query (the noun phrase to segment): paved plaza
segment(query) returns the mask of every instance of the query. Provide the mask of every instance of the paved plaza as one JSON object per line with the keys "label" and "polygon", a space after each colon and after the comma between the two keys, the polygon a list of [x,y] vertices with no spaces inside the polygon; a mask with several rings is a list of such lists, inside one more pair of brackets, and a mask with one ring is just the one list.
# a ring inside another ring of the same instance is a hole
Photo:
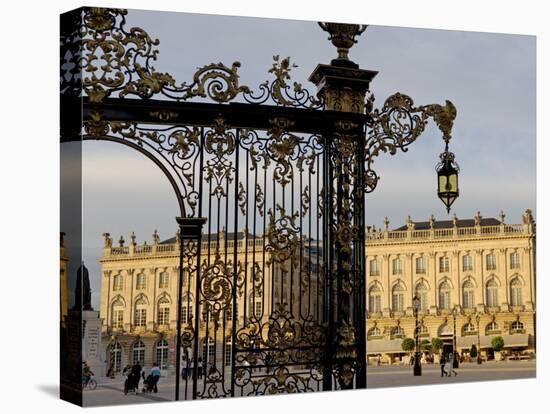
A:
{"label": "paved plaza", "polygon": [[[510,361],[506,362],[486,362],[481,365],[473,363],[463,363],[457,371],[458,376],[441,378],[439,364],[429,364],[423,365],[422,376],[414,377],[412,373],[412,366],[406,365],[383,366],[377,367],[369,366],[367,377],[368,388],[395,387],[417,385],[444,384],[468,382],[536,378],[536,361]],[[97,378],[99,384],[96,390],[84,390],[84,406],[97,406],[123,404],[138,404],[154,402],[174,401],[174,390],[175,382],[174,378],[160,378],[158,393],[123,394],[123,376],[115,379]],[[191,400],[191,383],[189,383],[187,396]],[[180,399],[184,399],[184,383],[180,392]]]}
{"label": "paved plaza", "polygon": [[417,385],[443,384],[467,382],[536,378],[536,362],[534,361],[517,361],[485,362],[480,365],[473,363],[462,363],[457,370],[458,375],[450,377],[440,377],[440,364],[426,364],[422,365],[422,376],[413,377],[413,367],[409,365],[400,365],[373,367],[369,366],[367,373],[367,388],[395,387]]}

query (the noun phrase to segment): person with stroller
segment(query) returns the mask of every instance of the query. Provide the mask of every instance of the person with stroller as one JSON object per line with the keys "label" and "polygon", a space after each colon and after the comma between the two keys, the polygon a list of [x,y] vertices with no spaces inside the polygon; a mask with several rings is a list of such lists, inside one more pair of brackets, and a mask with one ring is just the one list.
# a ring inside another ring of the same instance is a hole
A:
{"label": "person with stroller", "polygon": [[152,368],[151,369],[150,373],[144,381],[145,386],[143,390],[145,392],[151,392],[158,393],[158,389],[157,385],[160,378],[161,372],[158,363],[154,363]]}
{"label": "person with stroller", "polygon": [[139,361],[129,369],[128,377],[125,382],[124,393],[126,394],[130,391],[138,392],[139,388],[140,377],[144,375],[140,362]]}

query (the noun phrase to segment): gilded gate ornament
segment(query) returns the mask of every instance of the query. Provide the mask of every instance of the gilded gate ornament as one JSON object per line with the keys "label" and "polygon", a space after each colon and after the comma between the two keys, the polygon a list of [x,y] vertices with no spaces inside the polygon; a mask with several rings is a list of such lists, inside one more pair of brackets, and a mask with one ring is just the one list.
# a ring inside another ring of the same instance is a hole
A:
{"label": "gilded gate ornament", "polygon": [[[332,378],[343,388],[360,383],[361,330],[350,310],[364,291],[361,265],[353,262],[353,255],[361,252],[364,193],[373,191],[379,178],[373,167],[374,159],[382,153],[404,150],[423,132],[430,118],[434,120],[448,144],[456,114],[454,104],[415,106],[411,97],[398,93],[390,96],[379,110],[374,108],[374,96],[364,87],[342,87],[335,82],[316,96],[290,77],[297,65],[288,57],[274,56],[268,72],[272,77],[254,89],[240,83],[239,61],[227,66],[220,62],[200,66],[188,82],[177,81],[173,75],[155,70],[159,41],[140,28],[126,26],[126,9],[84,8],[76,32],[62,32],[65,48],[62,54],[61,89],[63,94],[82,97],[86,111],[82,127],[85,139],[107,138],[139,147],[173,173],[172,180],[180,187],[187,217],[196,217],[206,213],[201,201],[214,199],[219,213],[243,213],[247,225],[261,223],[259,233],[264,232],[265,243],[261,248],[253,241],[254,249],[264,249],[266,257],[262,265],[217,253],[214,263],[202,263],[196,294],[196,305],[206,311],[206,320],[201,320],[199,311],[182,327],[181,344],[186,348],[195,347],[206,333],[228,341],[221,327],[232,327],[232,374],[226,373],[218,361],[211,367],[200,390],[194,390],[193,398],[211,398],[231,395],[224,386],[229,374],[242,395],[319,390],[321,384],[332,389]],[[233,309],[238,297],[248,301],[248,293],[265,295],[264,277],[277,271],[286,282],[294,275],[299,281],[287,287],[287,291],[311,289],[316,286],[338,297],[338,303],[325,311],[320,303],[320,313],[335,315],[335,329],[327,339],[327,322],[298,305],[277,298],[271,310],[262,302],[262,316],[244,314],[238,327]],[[338,51],[338,65],[326,65],[337,69],[345,82],[357,76],[347,52],[367,26],[321,23]],[[320,240],[313,240],[312,219],[324,227],[315,237],[326,231],[334,256],[326,251],[319,254],[315,263],[320,269],[314,281],[311,260],[304,255],[307,245],[314,247]],[[261,126],[247,119],[244,126],[234,120],[232,109],[246,103],[254,105],[270,104],[270,116],[263,118]],[[108,118],[107,100],[131,107],[137,102],[147,101],[147,123],[131,118],[119,119],[111,113]],[[185,102],[205,100],[223,105],[205,120],[190,119],[180,108],[189,109]],[[211,228],[237,229],[243,222],[223,223],[223,216]],[[197,265],[189,261],[185,271],[197,275]],[[248,208],[248,190],[253,190],[252,209]],[[247,168],[248,178],[240,180],[239,170]],[[328,340],[333,351],[334,355],[325,355]],[[292,366],[305,366],[298,374]],[[324,125],[325,119],[337,119],[328,125]],[[318,172],[322,179],[311,180]],[[260,374],[258,368],[272,371]]]}

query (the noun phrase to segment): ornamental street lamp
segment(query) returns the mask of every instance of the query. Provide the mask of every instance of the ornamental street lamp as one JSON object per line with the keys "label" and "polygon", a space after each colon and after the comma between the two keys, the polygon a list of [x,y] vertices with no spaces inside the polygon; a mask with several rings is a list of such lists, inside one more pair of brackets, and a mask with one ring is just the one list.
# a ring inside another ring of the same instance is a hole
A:
{"label": "ornamental street lamp", "polygon": [[440,154],[440,162],[436,167],[438,179],[438,196],[446,206],[448,214],[450,211],[451,206],[459,195],[458,182],[459,165],[455,161],[455,157],[454,153],[448,151],[448,140],[444,138],[446,143],[444,152]]}
{"label": "ornamental street lamp", "polygon": [[480,341],[480,333],[479,329],[480,319],[480,315],[478,314],[476,314],[477,332],[477,364],[481,364],[482,362],[481,356]]}
{"label": "ornamental street lamp", "polygon": [[453,355],[455,356],[453,360],[454,361],[452,369],[453,368],[459,368],[459,362],[457,357],[456,348],[457,350],[456,339],[456,319],[458,312],[458,310],[456,306],[455,306],[452,311],[453,319]]}
{"label": "ornamental street lamp", "polygon": [[418,317],[418,312],[420,305],[420,300],[416,294],[413,298],[413,306],[415,318],[415,331],[414,329],[415,337],[415,354],[414,359],[413,376],[422,376],[422,370],[420,360],[419,340]]}

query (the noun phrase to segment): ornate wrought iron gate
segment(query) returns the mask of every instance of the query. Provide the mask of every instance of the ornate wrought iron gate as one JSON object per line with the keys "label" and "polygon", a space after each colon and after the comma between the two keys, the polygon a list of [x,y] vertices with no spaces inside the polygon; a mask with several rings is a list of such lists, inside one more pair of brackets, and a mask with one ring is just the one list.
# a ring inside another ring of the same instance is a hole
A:
{"label": "ornate wrought iron gate", "polygon": [[[170,180],[180,207],[178,244],[180,249],[177,352],[178,375],[181,361],[193,374],[177,381],[176,398],[208,398],[258,394],[299,392],[366,387],[364,196],[375,188],[378,178],[370,165],[377,154],[405,147],[418,137],[430,116],[435,118],[448,140],[455,113],[451,103],[414,108],[411,98],[398,94],[389,98],[381,110],[375,110],[368,87],[376,72],[361,69],[347,58],[347,50],[364,28],[357,25],[322,24],[338,47],[339,58],[317,67],[309,79],[319,87],[316,97],[289,79],[293,65],[290,59],[276,56],[269,72],[275,77],[255,90],[239,84],[238,61],[230,67],[210,63],[196,72],[191,83],[178,84],[170,74],[157,72],[152,66],[159,44],[140,28],[126,29],[126,10],[86,8],[63,15],[61,55],[62,142],[74,140],[110,140],[136,149],[156,163]],[[211,102],[196,102],[205,97]]]}

